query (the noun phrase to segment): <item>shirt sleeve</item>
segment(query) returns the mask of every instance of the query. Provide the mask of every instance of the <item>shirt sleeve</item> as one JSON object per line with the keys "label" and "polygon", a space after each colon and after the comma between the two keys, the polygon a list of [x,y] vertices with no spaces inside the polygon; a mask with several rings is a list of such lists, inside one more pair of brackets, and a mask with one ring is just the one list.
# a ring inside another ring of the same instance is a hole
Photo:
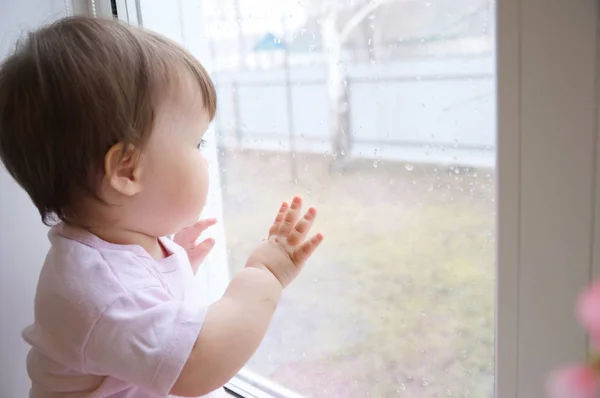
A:
{"label": "shirt sleeve", "polygon": [[165,290],[159,287],[152,287],[125,294],[116,299],[103,313],[92,328],[84,349],[84,365],[88,373],[114,377],[132,384],[160,396],[167,396],[182,370],[199,335],[207,309],[174,300]]}

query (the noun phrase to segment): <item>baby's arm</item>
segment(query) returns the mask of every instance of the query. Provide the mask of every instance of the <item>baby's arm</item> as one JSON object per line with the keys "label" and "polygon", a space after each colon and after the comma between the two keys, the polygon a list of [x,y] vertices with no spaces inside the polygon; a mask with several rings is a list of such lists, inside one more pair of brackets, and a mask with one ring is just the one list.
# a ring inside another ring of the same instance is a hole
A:
{"label": "baby's arm", "polygon": [[318,234],[305,242],[317,212],[311,208],[300,220],[301,202],[300,198],[295,198],[289,210],[287,203],[283,204],[269,232],[269,238],[252,253],[245,268],[236,275],[230,283],[223,297],[209,308],[199,336],[185,365],[171,391],[172,395],[195,397],[205,395],[227,383],[247,362],[259,346],[271,321],[283,288],[293,281],[300,271],[303,265],[322,241],[322,236]]}
{"label": "baby's arm", "polygon": [[171,391],[172,395],[187,397],[203,396],[227,383],[247,362],[258,347],[265,334],[281,295],[282,287],[280,283],[269,271],[250,267],[242,270],[233,278],[223,297],[209,308],[201,332],[185,365]]}

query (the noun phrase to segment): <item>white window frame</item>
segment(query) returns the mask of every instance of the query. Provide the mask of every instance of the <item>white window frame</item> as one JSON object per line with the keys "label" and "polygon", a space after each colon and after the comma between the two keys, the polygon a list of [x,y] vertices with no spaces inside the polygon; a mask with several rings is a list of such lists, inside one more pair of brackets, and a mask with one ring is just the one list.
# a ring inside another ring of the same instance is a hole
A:
{"label": "white window frame", "polygon": [[[574,319],[573,306],[580,291],[593,277],[600,274],[600,239],[595,235],[600,228],[600,161],[598,82],[599,6],[597,0],[497,0],[497,157],[498,219],[497,248],[496,397],[544,398],[544,382],[549,371],[562,363],[585,358],[588,346],[586,337]],[[210,69],[207,44],[203,34],[201,0],[117,0],[119,16],[132,24],[140,24],[167,35],[183,44]],[[216,229],[218,245],[202,270],[209,298],[215,299],[221,295],[229,278],[226,258],[224,229]],[[245,371],[233,386],[241,395],[285,397],[286,392],[274,386],[266,395],[262,387],[253,392],[255,376]],[[221,217],[221,200],[218,173],[214,172],[211,196],[207,212]],[[209,159],[217,160],[214,134],[210,131]],[[110,0],[96,0],[103,11]]]}
{"label": "white window frame", "polygon": [[549,371],[566,362],[586,358],[587,338],[575,321],[573,310],[577,296],[598,268],[596,225],[600,227],[597,202],[598,134],[598,2],[594,0],[499,0],[497,9],[498,91],[498,185],[497,360],[497,397],[543,397],[545,381]]}

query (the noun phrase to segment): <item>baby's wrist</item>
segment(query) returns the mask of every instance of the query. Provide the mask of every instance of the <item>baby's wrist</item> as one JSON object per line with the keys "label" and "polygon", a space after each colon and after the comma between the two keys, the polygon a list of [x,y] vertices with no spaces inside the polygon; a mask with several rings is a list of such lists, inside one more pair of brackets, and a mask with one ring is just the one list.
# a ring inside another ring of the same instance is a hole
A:
{"label": "baby's wrist", "polygon": [[259,298],[260,301],[266,300],[275,303],[279,301],[283,290],[282,286],[278,279],[267,270],[256,267],[251,267],[247,266],[238,272],[231,281],[225,294],[226,296],[235,297],[246,302],[252,298]]}
{"label": "baby's wrist", "polygon": [[249,262],[246,264],[246,268],[250,268],[258,270],[265,273],[270,278],[274,279],[279,285],[282,289],[284,288],[284,284],[282,282],[264,263],[256,262]]}

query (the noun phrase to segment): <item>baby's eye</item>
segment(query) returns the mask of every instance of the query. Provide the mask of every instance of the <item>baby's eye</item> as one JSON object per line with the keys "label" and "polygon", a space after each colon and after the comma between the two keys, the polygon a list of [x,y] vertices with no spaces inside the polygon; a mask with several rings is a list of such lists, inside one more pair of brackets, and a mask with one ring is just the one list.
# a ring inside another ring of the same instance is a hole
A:
{"label": "baby's eye", "polygon": [[206,140],[201,140],[197,147],[199,149],[201,149],[205,147],[206,145]]}

